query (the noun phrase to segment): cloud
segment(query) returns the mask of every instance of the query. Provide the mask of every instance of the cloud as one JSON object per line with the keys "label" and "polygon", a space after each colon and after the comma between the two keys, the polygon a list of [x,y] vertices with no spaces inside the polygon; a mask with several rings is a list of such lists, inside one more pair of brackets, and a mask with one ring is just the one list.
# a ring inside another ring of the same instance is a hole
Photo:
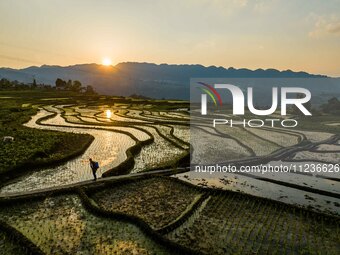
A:
{"label": "cloud", "polygon": [[308,35],[313,38],[319,38],[329,36],[340,36],[340,21],[339,17],[335,15],[327,16],[318,16],[314,14],[311,14],[312,18],[314,21],[314,27],[312,31],[310,31]]}

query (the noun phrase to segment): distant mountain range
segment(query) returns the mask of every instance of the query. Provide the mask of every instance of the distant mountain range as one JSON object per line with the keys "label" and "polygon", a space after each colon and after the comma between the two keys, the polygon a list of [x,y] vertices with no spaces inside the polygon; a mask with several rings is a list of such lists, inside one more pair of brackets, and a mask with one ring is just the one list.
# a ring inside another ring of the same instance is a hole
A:
{"label": "distant mountain range", "polygon": [[45,65],[39,67],[35,66],[22,69],[0,68],[0,78],[6,78],[10,80],[17,80],[21,82],[31,83],[34,77],[38,83],[41,83],[54,85],[57,78],[68,80],[79,80],[84,85],[92,85],[96,91],[103,94],[127,96],[133,94],[137,94],[155,98],[166,98],[189,99],[189,90],[190,78],[290,78],[324,78],[327,76],[309,74],[305,72],[294,72],[290,70],[283,71],[279,71],[275,69],[258,69],[256,70],[228,68],[212,66],[207,67],[200,65],[176,65],[144,63],[126,62],[109,67],[96,64],[85,64],[62,67]]}

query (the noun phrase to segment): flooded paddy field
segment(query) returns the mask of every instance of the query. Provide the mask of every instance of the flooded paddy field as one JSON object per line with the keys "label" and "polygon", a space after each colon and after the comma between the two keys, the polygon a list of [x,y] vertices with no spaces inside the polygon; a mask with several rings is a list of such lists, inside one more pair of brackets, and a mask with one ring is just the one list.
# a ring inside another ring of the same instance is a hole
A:
{"label": "flooded paddy field", "polygon": [[[318,254],[325,249],[330,254],[340,254],[339,238],[340,196],[339,173],[290,171],[286,173],[199,173],[189,170],[190,146],[197,164],[224,159],[223,163],[240,166],[244,163],[251,165],[284,165],[337,164],[340,159],[339,134],[326,131],[305,131],[301,129],[260,128],[241,128],[229,129],[225,127],[213,128],[204,124],[190,128],[189,110],[179,106],[178,111],[172,106],[168,109],[148,103],[122,103],[104,104],[62,103],[34,105],[40,109],[23,126],[33,129],[92,135],[93,141],[82,154],[54,165],[37,168],[3,184],[0,190],[0,217],[10,231],[0,229],[0,248],[10,254],[17,254],[24,239],[28,248],[23,253],[28,254],[32,250],[47,254],[252,254],[299,254],[302,250],[307,254]],[[99,162],[98,181],[94,182],[89,163],[89,157]],[[167,173],[168,177],[161,176],[162,171],[179,168],[188,170],[179,174]],[[193,134],[202,140],[190,140]],[[210,153],[217,146],[220,150]]]}

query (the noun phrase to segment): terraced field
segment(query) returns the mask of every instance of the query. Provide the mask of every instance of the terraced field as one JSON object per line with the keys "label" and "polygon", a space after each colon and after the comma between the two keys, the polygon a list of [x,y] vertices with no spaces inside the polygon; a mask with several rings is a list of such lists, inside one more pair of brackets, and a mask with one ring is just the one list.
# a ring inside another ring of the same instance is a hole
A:
{"label": "terraced field", "polygon": [[321,249],[326,252],[321,254],[338,254],[340,249],[339,236],[339,218],[318,213],[266,199],[229,191],[224,191],[208,188],[203,188],[169,177],[143,177],[135,179],[124,179],[93,183],[82,188],[67,188],[54,195],[52,191],[37,193],[31,199],[15,197],[0,200],[0,216],[12,230],[5,233],[0,227],[0,236],[11,236],[2,245],[6,250],[15,252],[24,242],[30,247],[24,253],[35,250],[35,254],[71,254],[88,252],[92,254],[268,254],[300,254],[302,251],[307,254],[320,254]]}
{"label": "terraced field", "polygon": [[1,211],[1,218],[5,220],[17,230],[26,236],[32,243],[40,248],[44,254],[70,254],[88,252],[91,254],[120,254],[127,251],[136,254],[160,253],[173,254],[170,251],[166,252],[167,249],[156,243],[146,236],[134,225],[116,220],[99,218],[89,213],[82,207],[80,199],[75,195],[47,198],[41,201],[31,202],[18,205],[14,205]]}
{"label": "terraced field", "polygon": [[[39,111],[25,126],[31,128],[85,134],[89,134],[95,138],[83,154],[56,165],[30,171],[18,178],[2,184],[0,192],[0,254],[81,254],[340,254],[339,230],[340,204],[339,174],[324,172],[306,174],[291,170],[281,175],[274,173],[197,173],[189,170],[190,146],[192,151],[193,164],[215,162],[222,157],[224,163],[239,167],[243,165],[293,165],[302,166],[307,163],[336,164],[340,162],[339,133],[307,131],[295,129],[266,128],[219,127],[215,129],[205,124],[190,126],[188,110],[174,103],[158,104],[154,102],[104,103],[84,103],[51,105],[46,102],[38,105]],[[88,160],[90,157],[99,162],[98,180],[94,183]],[[191,140],[193,134],[203,139]]]}
{"label": "terraced field", "polygon": [[[340,215],[340,194],[339,175],[340,152],[338,147],[339,135],[335,133],[264,127],[260,129],[256,128],[230,127],[226,125],[219,125],[215,130],[202,120],[198,126],[195,121],[191,126],[192,134],[191,142],[194,146],[193,159],[192,164],[215,165],[215,164],[236,166],[239,171],[222,173],[199,172],[193,171],[177,175],[176,177],[193,184],[202,186],[243,192],[295,205],[305,206],[314,211],[321,211],[336,215]],[[265,167],[284,167],[288,169],[286,173],[254,172],[240,172],[240,166]],[[328,171],[327,168],[333,168],[333,171]]]}
{"label": "terraced field", "polygon": [[[46,168],[24,177],[17,181],[2,188],[0,193],[7,193],[33,190],[80,182],[94,178],[89,167],[88,159],[92,158],[100,163],[99,175],[114,175],[124,173],[135,173],[149,170],[176,166],[181,159],[189,156],[189,137],[181,133],[189,131],[188,123],[181,122],[182,125],[178,126],[180,131],[176,131],[178,125],[168,126],[174,124],[168,116],[163,120],[147,122],[120,113],[127,110],[117,110],[121,108],[126,109],[127,105],[120,105],[111,107],[105,106],[90,107],[70,105],[42,106],[37,115],[25,124],[27,127],[77,133],[86,133],[91,135],[95,138],[93,142],[83,155],[60,165],[56,167]],[[180,133],[181,137],[176,137],[175,132]]]}

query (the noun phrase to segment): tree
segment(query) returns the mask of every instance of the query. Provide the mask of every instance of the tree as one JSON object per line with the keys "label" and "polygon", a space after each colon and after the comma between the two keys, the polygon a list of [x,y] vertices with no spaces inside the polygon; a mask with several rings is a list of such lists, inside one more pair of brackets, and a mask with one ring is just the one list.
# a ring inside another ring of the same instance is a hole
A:
{"label": "tree", "polygon": [[73,84],[72,80],[69,79],[66,84],[66,85],[65,89],[68,90],[72,90]]}
{"label": "tree", "polygon": [[339,113],[340,111],[340,102],[336,97],[332,97],[334,98],[329,99],[327,103],[327,104],[322,105],[321,108],[323,112],[328,113]]}
{"label": "tree", "polygon": [[72,91],[79,92],[81,88],[82,85],[80,81],[75,80],[74,82],[73,80]]}
{"label": "tree", "polygon": [[32,84],[32,88],[37,88],[37,86],[36,79],[34,77]]}
{"label": "tree", "polygon": [[88,94],[95,94],[95,92],[92,86],[90,85],[89,84],[86,88],[85,93]]}
{"label": "tree", "polygon": [[0,81],[0,88],[6,89],[12,87],[12,85],[10,81],[4,78],[3,77]]}
{"label": "tree", "polygon": [[62,89],[60,90],[65,89],[66,85],[66,82],[63,80],[59,78],[58,78],[55,83],[56,87],[56,89]]}

